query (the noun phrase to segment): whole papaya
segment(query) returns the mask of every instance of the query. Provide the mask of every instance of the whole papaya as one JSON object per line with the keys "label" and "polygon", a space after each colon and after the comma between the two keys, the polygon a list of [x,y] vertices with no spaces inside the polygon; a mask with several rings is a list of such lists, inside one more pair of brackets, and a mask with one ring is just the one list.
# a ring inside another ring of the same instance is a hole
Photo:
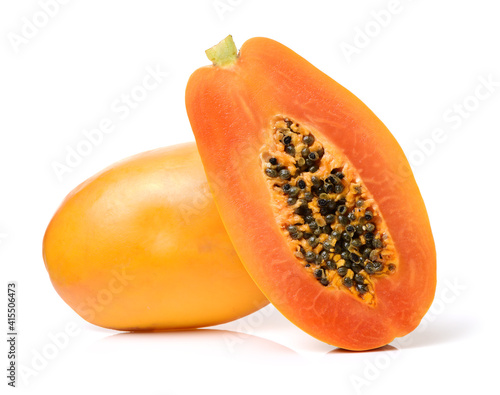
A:
{"label": "whole papaya", "polygon": [[194,142],[180,145],[148,151],[121,161],[95,175],[74,189],[65,199],[48,225],[43,242],[43,257],[54,288],[66,303],[87,321],[99,326],[120,330],[155,330],[200,327],[219,324],[245,316],[265,306],[268,302],[242,266],[226,232],[211,195],[201,161]]}

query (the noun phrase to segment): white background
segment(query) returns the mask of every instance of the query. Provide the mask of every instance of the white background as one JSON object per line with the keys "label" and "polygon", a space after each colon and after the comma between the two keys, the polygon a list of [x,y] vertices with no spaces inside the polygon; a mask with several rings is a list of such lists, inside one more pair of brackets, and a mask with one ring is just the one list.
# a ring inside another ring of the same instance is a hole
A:
{"label": "white background", "polygon": [[[0,175],[0,249],[2,288],[10,279],[19,282],[19,363],[35,372],[26,378],[19,374],[17,392],[33,394],[142,393],[150,394],[305,393],[337,394],[462,393],[498,393],[496,363],[499,348],[498,281],[500,218],[497,202],[500,140],[500,8],[497,1],[420,0],[382,1],[273,1],[255,0],[153,1],[69,1],[47,16],[39,1],[2,1],[0,8]],[[42,261],[41,244],[45,227],[64,196],[80,182],[119,159],[146,150],[193,139],[184,107],[184,90],[188,77],[195,69],[209,63],[203,52],[228,34],[232,34],[238,47],[251,36],[267,36],[286,44],[360,97],[389,126],[410,159],[430,215],[438,253],[438,286],[435,303],[417,331],[381,350],[361,353],[344,352],[307,336],[270,307],[240,320],[207,330],[182,333],[154,334],[122,334],[90,325],[77,316],[54,292]],[[67,151],[85,140],[84,132],[108,117],[116,126],[88,155],[58,178],[53,163],[65,163]],[[118,113],[112,104],[141,83],[149,68],[158,68],[169,73],[130,113]],[[67,330],[71,329],[68,343],[43,364],[34,362],[56,335]],[[19,39],[33,19],[39,26],[30,38]],[[341,49],[357,44],[357,50],[349,56]],[[430,143],[430,139],[441,129],[440,140]],[[379,17],[393,11],[382,24]],[[5,350],[0,366],[7,366]],[[4,300],[0,316],[6,316]],[[369,31],[363,41],[360,31]]]}

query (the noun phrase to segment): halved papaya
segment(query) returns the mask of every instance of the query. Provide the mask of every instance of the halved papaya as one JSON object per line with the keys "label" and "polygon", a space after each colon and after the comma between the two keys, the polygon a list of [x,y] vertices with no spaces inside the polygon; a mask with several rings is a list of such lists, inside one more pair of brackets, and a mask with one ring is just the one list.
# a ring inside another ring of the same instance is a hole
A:
{"label": "halved papaya", "polygon": [[112,329],[133,331],[193,328],[220,324],[248,315],[269,303],[254,283],[239,260],[221,221],[209,189],[201,161],[194,142],[144,152],[121,161],[100,172],[77,187],[67,196],[48,225],[43,242],[43,257],[54,288],[62,298],[73,310],[90,323]]}
{"label": "halved papaya", "polygon": [[364,350],[380,347],[416,328],[433,301],[436,283],[436,262],[435,247],[426,209],[408,162],[398,143],[382,122],[353,94],[285,46],[267,38],[254,38],[245,42],[238,54],[230,36],[206,52],[214,65],[200,68],[191,75],[186,90],[186,107],[201,156],[220,214],[235,248],[250,274],[266,296],[288,319],[313,336],[327,343],[350,350]]}

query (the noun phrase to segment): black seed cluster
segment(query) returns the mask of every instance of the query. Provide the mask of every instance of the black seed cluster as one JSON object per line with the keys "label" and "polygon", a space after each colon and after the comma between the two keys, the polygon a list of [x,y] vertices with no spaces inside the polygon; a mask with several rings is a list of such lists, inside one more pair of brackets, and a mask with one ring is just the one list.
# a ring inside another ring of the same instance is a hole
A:
{"label": "black seed cluster", "polygon": [[382,235],[377,232],[373,209],[367,205],[362,196],[361,186],[357,185],[350,192],[355,194],[354,204],[346,202],[346,196],[350,188],[342,168],[330,168],[327,177],[315,176],[321,166],[332,166],[324,161],[324,149],[312,134],[304,134],[293,121],[283,119],[287,127],[278,129],[280,140],[284,147],[284,152],[294,159],[292,168],[282,165],[276,157],[269,157],[265,173],[271,179],[275,179],[274,188],[279,191],[290,208],[302,220],[287,225],[285,229],[291,238],[300,242],[300,250],[295,254],[313,274],[322,285],[327,286],[331,283],[328,274],[333,271],[342,277],[342,285],[354,291],[361,296],[369,291],[367,279],[372,275],[388,270],[395,271],[395,264],[389,264],[387,268],[381,261],[381,250],[384,246]]}

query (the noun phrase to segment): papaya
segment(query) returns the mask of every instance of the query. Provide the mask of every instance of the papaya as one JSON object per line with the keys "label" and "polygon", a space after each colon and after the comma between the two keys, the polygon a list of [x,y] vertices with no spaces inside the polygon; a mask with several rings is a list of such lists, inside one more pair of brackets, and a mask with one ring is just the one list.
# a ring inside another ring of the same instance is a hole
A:
{"label": "papaya", "polygon": [[407,159],[394,137],[374,113],[356,96],[287,47],[268,38],[253,38],[245,42],[238,52],[230,36],[206,52],[213,65],[198,68],[189,78],[185,95],[187,112],[216,203],[227,231],[245,267],[266,296],[285,317],[309,334],[326,343],[349,350],[366,350],[380,347],[416,328],[433,301],[436,284],[436,257],[434,240],[425,206]]}
{"label": "papaya", "polygon": [[69,193],[49,223],[43,241],[43,256],[45,265],[55,290],[72,309],[90,323],[106,328],[128,331],[161,330],[202,327],[224,323],[248,315],[269,303],[254,283],[239,260],[221,221],[209,189],[201,161],[194,142],[143,152],[119,162],[91,177]]}

